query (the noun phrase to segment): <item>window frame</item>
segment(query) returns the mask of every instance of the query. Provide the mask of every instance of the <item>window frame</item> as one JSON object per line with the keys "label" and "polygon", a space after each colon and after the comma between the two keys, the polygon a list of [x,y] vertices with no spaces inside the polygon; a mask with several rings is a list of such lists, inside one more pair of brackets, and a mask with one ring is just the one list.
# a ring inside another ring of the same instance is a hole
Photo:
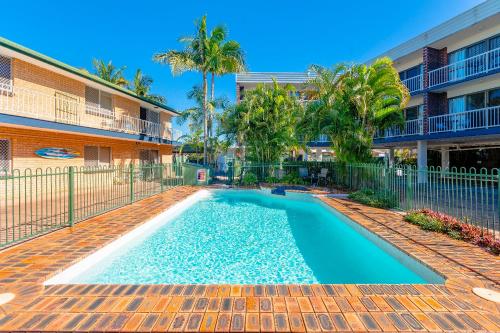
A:
{"label": "window frame", "polygon": [[2,168],[1,170],[0,168],[0,177],[2,176],[6,176],[11,175],[13,168],[13,157],[12,146],[12,142],[11,138],[5,137],[0,137],[0,141],[6,141],[8,145],[7,155],[8,167],[5,173],[4,175]]}
{"label": "window frame", "polygon": [[[108,166],[112,166],[113,164],[113,157],[112,148],[111,146],[91,145],[84,145],[83,153],[84,165],[86,167],[93,167],[98,166],[96,167]],[[85,148],[88,147],[97,147],[97,165],[93,166],[91,166],[85,165]],[[109,148],[109,152],[110,156],[109,157],[110,163],[107,165],[103,163],[100,162],[101,147],[102,148]]]}
{"label": "window frame", "polygon": [[0,92],[3,91],[10,93],[14,92],[13,91],[13,72],[12,74],[13,67],[12,62],[13,64],[12,58],[4,55],[0,54],[0,57],[7,59],[9,63],[9,75],[8,82],[9,83],[5,84],[0,83]]}
{"label": "window frame", "polygon": [[[106,118],[110,118],[110,119],[115,117],[115,110],[114,99],[113,94],[91,86],[85,86],[85,89],[93,89],[97,91],[98,93],[98,110],[96,111],[88,110],[87,107],[87,102],[86,91],[85,94],[85,105],[86,103],[85,113],[91,115]],[[106,109],[102,107],[102,94],[104,93],[109,95],[111,100],[111,110]]]}
{"label": "window frame", "polygon": [[469,48],[477,45],[482,43],[486,43],[486,51],[480,54],[486,53],[493,50],[495,50],[491,48],[491,43],[489,42],[493,39],[500,37],[500,34],[499,34],[494,35],[481,40],[468,45],[462,47],[447,53],[448,64],[450,64],[449,61],[449,55],[459,51],[465,51],[465,56],[463,60],[460,61],[463,61],[478,55],[470,56],[468,56],[468,50]]}

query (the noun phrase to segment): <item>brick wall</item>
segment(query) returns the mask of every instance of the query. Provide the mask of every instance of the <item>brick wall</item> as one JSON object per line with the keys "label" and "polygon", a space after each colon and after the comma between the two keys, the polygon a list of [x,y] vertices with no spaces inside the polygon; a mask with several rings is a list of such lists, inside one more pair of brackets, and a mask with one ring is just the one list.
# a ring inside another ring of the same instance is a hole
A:
{"label": "brick wall", "polygon": [[[428,88],[428,73],[433,70],[448,65],[447,51],[447,48],[440,49],[436,49],[429,47],[423,47],[423,82],[424,88]],[[424,133],[428,133],[428,117],[446,113],[448,108],[447,103],[447,96],[446,92],[442,93],[432,93],[428,92],[423,94],[424,118]]]}
{"label": "brick wall", "polygon": [[[112,159],[114,164],[127,164],[131,162],[139,163],[139,151],[142,149],[152,149],[159,150],[162,163],[168,163],[172,162],[172,146],[168,145],[130,141],[116,139],[96,137],[65,133],[27,129],[4,127],[0,126],[0,138],[7,138],[11,141],[12,169],[39,168],[72,166],[84,166],[84,161],[83,154],[85,145],[110,147],[112,152]],[[81,157],[68,160],[49,159],[41,158],[34,154],[36,150],[49,147],[70,148],[75,150],[81,153]]]}
{"label": "brick wall", "polygon": [[[29,63],[15,58],[12,58],[12,73],[14,89],[19,91],[12,95],[1,95],[2,100],[1,103],[16,108],[16,114],[54,121],[56,117],[56,103],[54,96],[67,100],[71,100],[71,109],[77,113],[79,117],[72,117],[69,122],[72,123],[79,121],[89,126],[100,128],[103,122],[108,121],[102,117],[91,114],[85,113],[85,84],[82,82]],[[140,118],[140,104],[138,101],[117,95],[113,95],[113,105],[116,116],[125,115]],[[161,111],[161,122],[163,128],[170,127],[171,120],[171,116]]]}

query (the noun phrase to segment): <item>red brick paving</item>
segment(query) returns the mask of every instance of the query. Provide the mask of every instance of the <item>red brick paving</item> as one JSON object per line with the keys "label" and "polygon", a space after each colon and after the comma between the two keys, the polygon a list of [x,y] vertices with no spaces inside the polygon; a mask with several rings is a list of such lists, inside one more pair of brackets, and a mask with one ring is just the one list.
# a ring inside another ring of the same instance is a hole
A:
{"label": "red brick paving", "polygon": [[436,234],[425,232],[403,221],[401,215],[383,210],[369,208],[345,200],[322,198],[324,202],[334,207],[355,221],[436,270],[447,278],[445,285],[261,285],[251,286],[229,285],[67,285],[42,286],[44,281],[197,190],[193,187],[180,187],[81,223],[70,229],[64,229],[24,243],[0,253],[0,288],[2,292],[15,292],[17,297],[3,308],[8,314],[0,318],[0,331],[98,331],[157,332],[161,331],[184,332],[290,332],[353,331],[394,332],[463,331],[500,332],[500,305],[480,299],[471,293],[472,286],[498,288],[500,276],[500,259],[474,246]]}

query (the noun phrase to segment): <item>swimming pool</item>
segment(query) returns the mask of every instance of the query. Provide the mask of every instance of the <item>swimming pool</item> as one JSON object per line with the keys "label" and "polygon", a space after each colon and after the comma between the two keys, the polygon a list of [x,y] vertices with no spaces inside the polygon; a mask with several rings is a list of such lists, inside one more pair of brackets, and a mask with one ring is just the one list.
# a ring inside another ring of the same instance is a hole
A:
{"label": "swimming pool", "polygon": [[182,202],[47,281],[46,284],[72,283],[99,284],[299,284],[328,283],[388,283],[393,284],[414,283],[443,283],[443,277],[365,229],[309,194],[289,193],[284,197],[257,190],[201,190]]}

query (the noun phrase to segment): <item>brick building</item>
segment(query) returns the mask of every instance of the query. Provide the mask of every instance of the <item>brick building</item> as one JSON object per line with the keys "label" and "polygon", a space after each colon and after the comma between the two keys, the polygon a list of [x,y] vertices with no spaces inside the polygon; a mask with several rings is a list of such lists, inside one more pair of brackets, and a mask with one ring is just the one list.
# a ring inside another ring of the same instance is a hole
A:
{"label": "brick building", "polygon": [[171,118],[178,114],[175,110],[167,106],[137,95],[131,91],[110,83],[95,76],[0,37],[0,168],[4,174],[16,169],[74,166],[101,166],[145,162],[167,163],[172,161],[172,143],[177,139],[171,126]]}

